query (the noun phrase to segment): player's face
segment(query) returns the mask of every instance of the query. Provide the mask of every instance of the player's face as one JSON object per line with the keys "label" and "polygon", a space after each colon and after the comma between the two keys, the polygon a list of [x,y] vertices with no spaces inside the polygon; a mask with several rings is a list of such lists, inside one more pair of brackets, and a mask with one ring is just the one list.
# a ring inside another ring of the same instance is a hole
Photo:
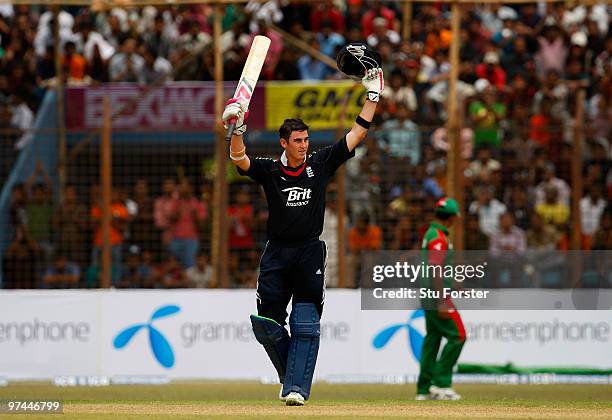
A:
{"label": "player's face", "polygon": [[301,161],[304,160],[308,151],[309,143],[309,135],[307,130],[302,131],[293,131],[290,136],[289,140],[283,142],[288,158]]}

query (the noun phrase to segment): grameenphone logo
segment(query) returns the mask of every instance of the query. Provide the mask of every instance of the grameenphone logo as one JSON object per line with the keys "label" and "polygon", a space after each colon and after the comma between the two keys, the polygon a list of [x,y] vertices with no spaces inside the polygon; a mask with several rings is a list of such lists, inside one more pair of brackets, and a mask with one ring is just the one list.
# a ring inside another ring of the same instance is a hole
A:
{"label": "grameenphone logo", "polygon": [[170,368],[174,365],[175,359],[172,347],[166,337],[157,329],[152,325],[155,320],[173,315],[180,311],[180,307],[176,305],[165,305],[155,310],[151,316],[148,322],[132,325],[124,329],[117,334],[113,341],[113,345],[115,349],[121,349],[127,346],[136,334],[142,329],[147,329],[150,347],[155,358],[160,365],[166,368]]}
{"label": "grameenphone logo", "polygon": [[395,324],[385,328],[376,334],[372,342],[373,347],[378,350],[382,349],[386,346],[396,333],[404,329],[407,329],[407,333],[408,345],[411,350],[413,355],[417,362],[420,362],[421,353],[424,337],[422,333],[414,326],[414,322],[418,319],[424,317],[424,311],[421,309],[413,312],[406,323]]}

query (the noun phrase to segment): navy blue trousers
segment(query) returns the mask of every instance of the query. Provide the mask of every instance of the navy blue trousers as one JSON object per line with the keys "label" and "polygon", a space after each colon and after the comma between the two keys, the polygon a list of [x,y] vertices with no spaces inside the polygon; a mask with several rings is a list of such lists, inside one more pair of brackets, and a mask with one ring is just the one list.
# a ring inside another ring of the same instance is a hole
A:
{"label": "navy blue trousers", "polygon": [[293,298],[293,303],[314,303],[321,317],[325,292],[325,267],[327,252],[325,242],[315,239],[295,247],[282,246],[269,241],[261,258],[259,275],[257,287],[257,301],[258,315],[272,319],[282,325],[286,324],[288,302]]}

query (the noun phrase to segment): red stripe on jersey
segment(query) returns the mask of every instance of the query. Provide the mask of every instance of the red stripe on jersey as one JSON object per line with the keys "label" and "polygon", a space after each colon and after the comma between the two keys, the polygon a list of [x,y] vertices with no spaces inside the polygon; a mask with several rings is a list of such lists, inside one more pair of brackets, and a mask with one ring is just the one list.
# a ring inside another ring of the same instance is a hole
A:
{"label": "red stripe on jersey", "polygon": [[298,170],[294,171],[290,171],[287,169],[281,164],[279,164],[280,169],[287,175],[296,177],[300,175],[303,171],[305,169],[306,165],[304,164],[301,165]]}
{"label": "red stripe on jersey", "polygon": [[427,247],[430,252],[428,254],[428,263],[435,265],[440,265],[443,263],[446,256],[446,252],[448,249],[448,242],[445,237],[444,233],[441,230],[437,229],[438,237],[430,242]]}
{"label": "red stripe on jersey", "polygon": [[454,322],[457,328],[459,335],[460,341],[465,341],[466,337],[466,332],[460,316],[454,305],[450,299],[446,299],[446,303],[451,308],[449,311],[449,316]]}

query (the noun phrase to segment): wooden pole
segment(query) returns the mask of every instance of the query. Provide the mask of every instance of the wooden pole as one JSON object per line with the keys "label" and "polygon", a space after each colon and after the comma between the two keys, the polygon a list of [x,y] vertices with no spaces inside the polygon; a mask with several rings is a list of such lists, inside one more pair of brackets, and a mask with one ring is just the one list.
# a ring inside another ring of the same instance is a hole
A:
{"label": "wooden pole", "polygon": [[582,197],[583,188],[582,171],[582,136],[584,124],[584,114],[585,90],[581,89],[578,93],[576,100],[575,120],[571,168],[572,168],[571,187],[572,192],[571,207],[572,223],[571,248],[577,250],[581,250],[581,232],[580,201]]}
{"label": "wooden pole", "polygon": [[103,100],[103,130],[100,145],[100,163],[101,187],[102,193],[101,202],[102,218],[101,216],[102,247],[100,286],[108,289],[111,285],[112,270],[111,247],[111,240],[110,242],[112,217],[111,209],[112,191],[112,156],[111,133],[111,110],[109,97],[105,96]]}
{"label": "wooden pole", "polygon": [[[337,261],[338,267],[337,271],[338,279],[338,287],[342,288],[347,286],[346,278],[347,274],[346,265],[346,228],[345,224],[346,204],[346,176],[345,165],[341,165],[337,172],[336,178],[337,182],[337,204],[336,208],[337,216],[337,243],[338,247],[337,252]],[[354,85],[351,89],[347,91],[345,96],[341,105],[336,133],[336,139],[341,138],[345,132],[346,115],[350,98],[357,85]]]}
{"label": "wooden pole", "polygon": [[406,40],[409,41],[411,36],[411,31],[413,15],[413,4],[412,0],[408,0],[403,3],[402,13],[403,15],[402,36],[402,40]]}
{"label": "wooden pole", "polygon": [[61,6],[53,6],[54,26],[54,50],[56,81],[55,92],[56,90],[56,98],[58,133],[58,164],[59,200],[62,201],[64,190],[66,183],[66,164],[67,148],[66,141],[65,100],[64,77],[60,32],[60,18]]}
{"label": "wooden pole", "polygon": [[[215,151],[216,173],[213,188],[213,211],[211,247],[213,272],[213,283],[221,287],[229,287],[229,278],[227,274],[228,253],[226,217],[227,207],[226,178],[227,156],[229,152],[222,130],[217,129],[215,145]],[[216,4],[214,11],[214,26],[213,30],[214,36],[214,56],[215,62],[214,69],[216,85],[215,102],[215,121],[220,121],[222,116],[224,95],[223,84],[223,62],[220,45],[222,9],[221,4]]]}
{"label": "wooden pole", "polygon": [[[448,136],[449,148],[447,158],[447,195],[456,199],[461,195],[460,190],[460,176],[462,178],[460,125],[459,116],[459,101],[457,89],[457,85],[459,73],[460,59],[459,55],[461,14],[460,4],[455,0],[451,6],[451,29],[452,35],[449,55],[450,71],[448,83],[448,101],[447,105],[448,123]],[[454,241],[457,249],[463,249],[462,224],[460,220],[454,227]]]}

